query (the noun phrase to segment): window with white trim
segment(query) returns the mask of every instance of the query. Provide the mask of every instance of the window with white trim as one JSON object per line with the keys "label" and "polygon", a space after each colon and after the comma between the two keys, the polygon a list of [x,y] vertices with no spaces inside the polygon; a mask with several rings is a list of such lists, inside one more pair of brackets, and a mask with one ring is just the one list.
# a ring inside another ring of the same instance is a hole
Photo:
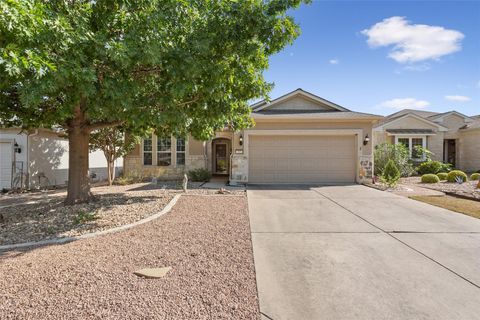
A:
{"label": "window with white trim", "polygon": [[171,138],[169,137],[157,137],[157,166],[170,166],[172,162],[171,160],[172,152],[172,148]]}
{"label": "window with white trim", "polygon": [[186,146],[185,139],[181,137],[177,137],[176,140],[176,164],[179,165],[185,165],[185,154]]}
{"label": "window with white trim", "polygon": [[417,154],[415,146],[416,147],[417,146],[421,147],[425,149],[426,147],[426,136],[395,136],[395,143],[398,144],[403,144],[409,150],[410,158],[413,159],[418,160],[422,160],[425,158],[425,154]]}
{"label": "window with white trim", "polygon": [[153,159],[153,144],[151,136],[150,138],[145,138],[143,141],[143,165],[152,165]]}

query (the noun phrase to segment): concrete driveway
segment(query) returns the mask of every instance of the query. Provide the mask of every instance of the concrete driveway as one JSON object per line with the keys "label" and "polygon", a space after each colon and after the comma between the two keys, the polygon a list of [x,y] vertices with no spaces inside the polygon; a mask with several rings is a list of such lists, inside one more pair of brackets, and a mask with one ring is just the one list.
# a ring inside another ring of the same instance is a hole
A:
{"label": "concrete driveway", "polygon": [[263,319],[410,319],[480,319],[480,220],[388,193],[357,185],[345,186],[249,186],[248,194],[249,210],[260,307]]}

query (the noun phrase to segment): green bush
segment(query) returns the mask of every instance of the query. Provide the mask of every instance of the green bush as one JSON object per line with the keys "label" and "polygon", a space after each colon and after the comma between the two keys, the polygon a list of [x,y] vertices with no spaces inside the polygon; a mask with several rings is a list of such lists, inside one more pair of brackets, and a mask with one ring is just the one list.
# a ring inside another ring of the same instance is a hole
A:
{"label": "green bush", "polygon": [[206,169],[202,168],[198,168],[198,169],[191,170],[188,172],[188,176],[191,182],[202,182],[209,181],[211,177],[211,173]]}
{"label": "green bush", "polygon": [[440,182],[440,180],[438,176],[434,174],[424,174],[423,176],[422,174],[421,181],[423,183],[436,183]]}
{"label": "green bush", "polygon": [[397,144],[383,143],[375,146],[374,157],[374,174],[378,176],[382,175],[385,169],[388,162],[392,160],[399,171],[401,176],[411,176],[415,171],[413,167],[408,148],[402,144]]}
{"label": "green bush", "polygon": [[381,176],[381,180],[385,183],[390,187],[395,187],[398,181],[401,176],[401,174],[394,161],[393,160],[389,160],[386,165],[384,170]]}
{"label": "green bush", "polygon": [[437,177],[441,180],[439,181],[443,181],[447,180],[447,178],[448,174],[444,172],[441,172],[437,174]]}
{"label": "green bush", "polygon": [[471,180],[480,180],[480,173],[473,173],[470,177]]}
{"label": "green bush", "polygon": [[439,173],[442,167],[442,163],[438,161],[429,160],[422,163],[416,168],[417,173],[421,175],[430,174],[434,174]]}
{"label": "green bush", "polygon": [[453,168],[452,164],[448,163],[442,163],[442,166],[440,170],[438,171],[444,173],[449,173],[452,169]]}
{"label": "green bush", "polygon": [[454,170],[450,172],[449,172],[447,177],[447,181],[450,182],[456,182],[457,177],[461,177],[463,181],[463,182],[467,181],[467,175],[462,171],[458,170]]}

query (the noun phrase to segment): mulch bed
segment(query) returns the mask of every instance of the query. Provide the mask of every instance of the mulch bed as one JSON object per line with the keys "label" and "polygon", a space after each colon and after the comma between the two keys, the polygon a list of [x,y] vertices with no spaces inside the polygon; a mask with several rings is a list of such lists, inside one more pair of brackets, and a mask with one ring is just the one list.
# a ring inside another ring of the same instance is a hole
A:
{"label": "mulch bed", "polygon": [[[68,244],[0,253],[0,319],[259,319],[259,312],[247,209],[246,196],[183,196],[170,212],[158,219],[123,232],[73,242]],[[172,270],[162,279],[146,279],[135,276],[133,271],[147,267],[160,267],[171,266]]]}

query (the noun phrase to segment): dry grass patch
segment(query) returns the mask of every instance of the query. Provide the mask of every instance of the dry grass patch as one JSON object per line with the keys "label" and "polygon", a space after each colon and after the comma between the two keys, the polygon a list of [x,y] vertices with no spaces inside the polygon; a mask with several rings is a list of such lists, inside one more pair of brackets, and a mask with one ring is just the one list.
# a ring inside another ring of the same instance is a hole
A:
{"label": "dry grass patch", "polygon": [[459,198],[451,196],[412,196],[410,198],[450,210],[465,214],[480,219],[480,202],[476,201]]}

